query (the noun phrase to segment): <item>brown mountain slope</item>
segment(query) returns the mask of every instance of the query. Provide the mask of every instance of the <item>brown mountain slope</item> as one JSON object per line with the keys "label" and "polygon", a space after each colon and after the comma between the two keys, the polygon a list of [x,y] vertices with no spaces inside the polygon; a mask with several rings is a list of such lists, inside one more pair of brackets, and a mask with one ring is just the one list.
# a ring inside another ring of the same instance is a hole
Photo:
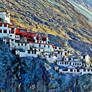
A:
{"label": "brown mountain slope", "polygon": [[66,39],[82,41],[88,43],[92,44],[92,27],[91,29],[92,24],[90,23],[89,22],[85,16],[78,12],[74,6],[67,1],[65,0],[57,0],[53,1],[49,0],[1,0],[0,3],[1,7],[0,9],[3,10],[8,10],[11,14],[11,22],[15,25],[26,28],[32,28],[34,32],[35,31],[44,32],[50,34],[56,35],[62,38]]}

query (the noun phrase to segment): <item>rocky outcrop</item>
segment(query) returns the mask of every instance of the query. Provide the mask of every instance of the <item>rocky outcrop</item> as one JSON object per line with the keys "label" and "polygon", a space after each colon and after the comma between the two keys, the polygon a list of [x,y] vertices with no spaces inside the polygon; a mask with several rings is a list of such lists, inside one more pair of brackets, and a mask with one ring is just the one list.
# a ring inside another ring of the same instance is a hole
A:
{"label": "rocky outcrop", "polygon": [[61,74],[55,71],[54,68],[55,64],[50,64],[46,62],[48,61],[38,58],[20,58],[13,55],[9,49],[8,45],[3,44],[0,40],[1,45],[0,43],[0,91],[5,92],[5,91],[10,92],[43,92],[76,92],[81,92],[88,91],[88,92],[92,91],[92,77],[91,75],[75,76],[77,75],[67,74]]}

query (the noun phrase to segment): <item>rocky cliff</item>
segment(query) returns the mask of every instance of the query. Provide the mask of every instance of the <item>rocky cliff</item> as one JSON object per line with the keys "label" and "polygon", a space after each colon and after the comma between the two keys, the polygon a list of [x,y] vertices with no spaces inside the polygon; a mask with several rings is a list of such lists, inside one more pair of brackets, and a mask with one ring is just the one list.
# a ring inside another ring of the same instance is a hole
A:
{"label": "rocky cliff", "polygon": [[54,65],[56,64],[50,64],[46,62],[48,61],[38,58],[19,58],[13,55],[9,49],[8,45],[6,45],[0,41],[1,45],[0,43],[0,56],[3,56],[1,57],[0,58],[0,91],[3,92],[91,92],[92,90],[92,76],[90,75],[86,75],[78,76],[70,74],[60,74],[60,73],[55,71],[54,69]]}

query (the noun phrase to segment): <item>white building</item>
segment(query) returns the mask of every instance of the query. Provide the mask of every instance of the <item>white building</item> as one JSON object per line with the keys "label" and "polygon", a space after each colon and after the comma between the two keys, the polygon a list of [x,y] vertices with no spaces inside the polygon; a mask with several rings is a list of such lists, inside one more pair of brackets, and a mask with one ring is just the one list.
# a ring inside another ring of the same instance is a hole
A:
{"label": "white building", "polygon": [[9,28],[7,23],[2,24],[4,23],[0,23],[0,38],[7,37],[9,37],[9,32],[10,34],[9,30],[10,32],[11,28]]}
{"label": "white building", "polygon": [[65,68],[67,69],[63,68],[55,67],[55,70],[60,73],[66,74],[70,74],[68,73],[73,74],[81,75],[88,74],[92,74],[92,68],[85,68],[87,67],[83,68]]}
{"label": "white building", "polygon": [[14,39],[15,35],[16,28],[14,27],[13,26],[13,25],[6,23],[0,23],[0,38],[2,38],[6,37]]}
{"label": "white building", "polygon": [[38,57],[39,53],[40,52],[36,50],[38,49],[33,48],[29,50],[25,50],[21,49],[15,51],[16,55],[19,55],[19,57]]}
{"label": "white building", "polygon": [[60,62],[61,61],[57,62],[57,65],[65,67],[69,67],[73,68],[80,67],[84,66],[82,62],[72,62],[62,61]]}
{"label": "white building", "polygon": [[49,55],[45,56],[46,60],[50,63],[56,62],[57,58],[57,57],[53,55],[51,55],[47,56]]}
{"label": "white building", "polygon": [[0,12],[0,22],[5,23],[10,23],[10,13],[6,12]]}
{"label": "white building", "polygon": [[[16,40],[12,41],[10,44],[10,48],[13,49],[18,49],[29,50],[30,48],[30,44],[26,42],[16,42]],[[13,40],[13,39],[12,38],[12,40]],[[15,41],[15,42],[14,43],[14,41]]]}
{"label": "white building", "polygon": [[37,48],[44,49],[44,51],[46,51],[50,52],[54,51],[52,45],[50,44],[36,43],[32,44],[30,44],[33,48]]}

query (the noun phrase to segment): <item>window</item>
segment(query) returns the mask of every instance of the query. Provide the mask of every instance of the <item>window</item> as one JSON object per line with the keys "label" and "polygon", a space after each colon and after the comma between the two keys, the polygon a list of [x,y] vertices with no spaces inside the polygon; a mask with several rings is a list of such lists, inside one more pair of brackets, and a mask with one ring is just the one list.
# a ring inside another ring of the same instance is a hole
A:
{"label": "window", "polygon": [[77,72],[80,72],[79,68],[78,70],[77,68]]}
{"label": "window", "polygon": [[60,51],[58,51],[58,54],[60,54]]}
{"label": "window", "polygon": [[70,72],[73,72],[73,69],[70,69]]}
{"label": "window", "polygon": [[61,63],[64,64],[64,62]]}
{"label": "window", "polygon": [[92,72],[92,69],[91,70]]}
{"label": "window", "polygon": [[71,61],[70,64],[71,66]]}
{"label": "window", "polygon": [[30,50],[28,50],[29,55],[30,54]]}
{"label": "window", "polygon": [[0,28],[2,26],[1,22],[0,24]]}
{"label": "window", "polygon": [[32,47],[30,47],[30,50],[32,50]]}
{"label": "window", "polygon": [[14,31],[14,28],[12,28],[11,31]]}
{"label": "window", "polygon": [[12,37],[12,35],[9,36]]}
{"label": "window", "polygon": [[2,33],[2,29],[0,29],[0,33]]}
{"label": "window", "polygon": [[82,69],[85,71],[86,71],[86,69]]}
{"label": "window", "polygon": [[2,18],[0,18],[0,22],[2,22]]}
{"label": "window", "polygon": [[40,43],[39,46],[40,47],[41,47]]}
{"label": "window", "polygon": [[14,28],[11,28],[11,33],[14,33]]}
{"label": "window", "polygon": [[9,29],[9,33],[12,33],[10,31]]}
{"label": "window", "polygon": [[5,28],[4,33],[7,33],[7,30]]}
{"label": "window", "polygon": [[20,44],[23,46],[23,43]]}
{"label": "window", "polygon": [[14,41],[18,43],[19,41],[20,40],[16,40]]}
{"label": "window", "polygon": [[67,64],[65,61],[65,66]]}
{"label": "window", "polygon": [[4,24],[4,27],[7,27],[7,24]]}
{"label": "window", "polygon": [[75,63],[72,64],[75,65]]}
{"label": "window", "polygon": [[13,39],[10,40],[13,41]]}
{"label": "window", "polygon": [[14,31],[11,31],[11,33],[14,33]]}
{"label": "window", "polygon": [[35,48],[34,53],[35,55],[37,50]]}
{"label": "window", "polygon": [[79,63],[79,65],[82,65],[82,63]]}
{"label": "window", "polygon": [[90,70],[91,69],[88,69],[88,73]]}
{"label": "window", "polygon": [[68,71],[68,69],[63,69],[63,71]]}
{"label": "window", "polygon": [[18,47],[20,45],[18,42]]}
{"label": "window", "polygon": [[71,58],[68,59],[71,60]]}
{"label": "window", "polygon": [[57,49],[57,47],[54,48]]}

